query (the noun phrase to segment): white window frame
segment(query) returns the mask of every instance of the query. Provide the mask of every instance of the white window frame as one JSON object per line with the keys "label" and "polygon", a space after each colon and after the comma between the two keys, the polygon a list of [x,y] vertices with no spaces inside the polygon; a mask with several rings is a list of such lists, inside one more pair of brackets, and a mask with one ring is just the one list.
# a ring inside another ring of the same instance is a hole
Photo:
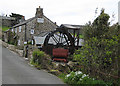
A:
{"label": "white window frame", "polygon": [[17,26],[15,29],[15,33],[17,33]]}
{"label": "white window frame", "polygon": [[33,46],[34,42],[32,39],[32,44]]}
{"label": "white window frame", "polygon": [[18,45],[20,45],[20,40],[18,40]]}
{"label": "white window frame", "polygon": [[44,23],[44,18],[37,18],[37,22],[40,23]]}
{"label": "white window frame", "polygon": [[21,32],[21,30],[22,26],[19,26],[19,32]]}

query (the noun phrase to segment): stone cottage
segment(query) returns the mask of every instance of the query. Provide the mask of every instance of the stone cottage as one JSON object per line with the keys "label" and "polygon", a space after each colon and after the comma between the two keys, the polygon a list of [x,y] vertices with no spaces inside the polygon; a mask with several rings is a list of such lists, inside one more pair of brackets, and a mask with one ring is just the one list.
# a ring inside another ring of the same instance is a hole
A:
{"label": "stone cottage", "polygon": [[43,7],[42,9],[39,5],[39,8],[36,8],[36,12],[35,16],[29,19],[18,24],[14,26],[10,29],[12,31],[10,32],[16,33],[16,34],[18,37],[18,44],[16,45],[21,46],[25,46],[23,45],[27,43],[25,42],[32,42],[32,40],[34,37],[35,36],[36,36],[43,32],[49,32],[54,30],[58,27],[55,22],[53,22],[45,16],[43,12]]}

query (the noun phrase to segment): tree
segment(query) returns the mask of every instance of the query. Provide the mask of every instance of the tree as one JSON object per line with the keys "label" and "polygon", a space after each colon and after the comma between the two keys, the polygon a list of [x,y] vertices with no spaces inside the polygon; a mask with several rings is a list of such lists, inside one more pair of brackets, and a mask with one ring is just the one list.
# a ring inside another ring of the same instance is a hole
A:
{"label": "tree", "polygon": [[15,22],[14,20],[13,25],[20,23],[20,20],[23,19],[24,16],[19,14],[13,13],[12,14],[8,16],[13,17],[15,18]]}
{"label": "tree", "polygon": [[109,24],[110,24],[108,21],[110,17],[108,14],[104,13],[104,9],[102,9],[100,15],[96,18],[92,24],[90,23],[85,25],[87,26],[84,28],[84,37],[85,35],[84,39],[86,40],[89,39],[93,37],[101,38],[104,37],[105,33],[107,32],[109,28]]}
{"label": "tree", "polygon": [[[105,81],[114,79],[114,77],[112,77],[109,75],[116,76],[118,75],[118,58],[120,58],[120,53],[118,53],[120,49],[119,50],[120,42],[120,33],[117,32],[120,32],[120,29],[117,24],[111,27],[109,22],[108,21],[110,17],[108,14],[104,13],[104,9],[102,9],[100,15],[95,19],[93,23],[86,24],[86,28],[85,26],[83,33],[84,33],[84,46],[79,50],[74,55],[75,60],[79,61],[79,64],[83,66],[83,71],[94,76],[98,76],[95,78],[104,79]],[[114,83],[116,83],[116,80],[114,80]]]}

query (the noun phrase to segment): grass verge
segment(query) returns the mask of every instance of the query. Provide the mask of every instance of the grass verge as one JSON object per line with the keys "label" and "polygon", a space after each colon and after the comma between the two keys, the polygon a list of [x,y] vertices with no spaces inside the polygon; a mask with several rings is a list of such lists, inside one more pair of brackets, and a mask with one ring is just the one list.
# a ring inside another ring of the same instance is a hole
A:
{"label": "grass verge", "polygon": [[0,29],[2,29],[2,31],[8,31],[6,30],[10,29],[10,27],[2,26],[0,26]]}

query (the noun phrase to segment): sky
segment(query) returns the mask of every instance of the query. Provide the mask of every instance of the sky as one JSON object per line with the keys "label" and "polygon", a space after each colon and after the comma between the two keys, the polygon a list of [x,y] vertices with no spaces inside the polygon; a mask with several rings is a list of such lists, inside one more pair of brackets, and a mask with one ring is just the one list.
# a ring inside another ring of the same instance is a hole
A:
{"label": "sky", "polygon": [[[115,24],[118,20],[118,3],[120,0],[0,0],[0,15],[4,15],[5,14],[10,15],[11,13],[15,13],[20,14],[25,16],[25,19],[28,19],[35,16],[36,8],[40,7],[43,8],[44,15],[54,22],[56,22],[58,25],[65,24],[84,25],[89,21],[93,22],[94,19],[99,15],[102,8],[106,9],[105,10],[105,13],[109,14],[111,18],[110,19],[111,24]],[[97,11],[97,15],[95,12],[96,8],[98,8]],[[113,17],[111,16],[114,15]]]}

